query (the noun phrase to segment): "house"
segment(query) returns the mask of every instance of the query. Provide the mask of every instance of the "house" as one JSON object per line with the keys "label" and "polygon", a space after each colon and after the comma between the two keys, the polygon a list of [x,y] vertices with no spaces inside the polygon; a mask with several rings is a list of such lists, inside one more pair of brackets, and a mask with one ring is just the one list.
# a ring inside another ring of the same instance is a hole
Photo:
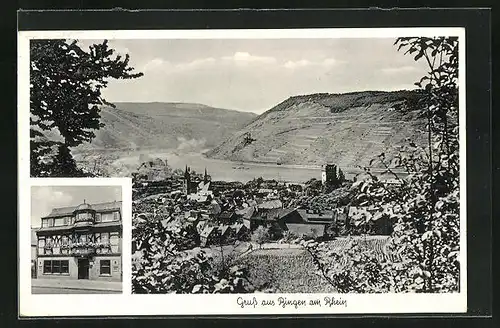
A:
{"label": "house", "polygon": [[201,247],[205,247],[211,245],[220,243],[220,232],[217,226],[206,225],[200,235],[200,245]]}
{"label": "house", "polygon": [[283,208],[283,203],[281,202],[282,201],[278,199],[276,200],[269,200],[262,203],[257,206],[259,211],[265,211],[273,209],[279,209]]}
{"label": "house", "polygon": [[235,237],[238,240],[243,241],[248,239],[250,231],[249,227],[242,223],[236,223],[231,226],[232,230],[233,229]]}
{"label": "house", "polygon": [[223,243],[229,243],[234,242],[235,238],[235,236],[234,231],[232,227],[228,225],[221,225],[217,228],[219,229],[219,234],[220,242]]}
{"label": "house", "polygon": [[326,237],[327,233],[325,224],[300,223],[287,223],[286,225],[288,230],[296,236],[316,238],[322,238]]}
{"label": "house", "polygon": [[262,226],[269,229],[272,235],[279,237],[286,228],[283,222],[282,217],[282,213],[284,209],[280,208],[270,208],[272,209],[261,210],[255,211],[252,216],[250,220],[250,230],[254,231],[257,227]]}
{"label": "house", "polygon": [[205,220],[201,220],[203,221],[199,221],[196,225],[196,229],[198,234],[201,235],[201,233],[202,233],[204,229],[207,224],[207,221]]}
{"label": "house", "polygon": [[53,209],[49,215],[41,218],[41,228],[36,231],[37,239],[37,278],[80,279],[115,281],[122,281],[122,203],[117,201],[105,203],[89,204],[84,201],[81,205]]}
{"label": "house", "polygon": [[325,238],[329,236],[331,231],[330,227],[335,224],[334,211],[320,211],[305,209],[287,209],[282,212],[279,219],[285,227],[284,230],[287,230],[298,236],[307,236],[315,238]]}
{"label": "house", "polygon": [[230,210],[228,211],[224,211],[220,213],[217,217],[218,217],[219,221],[227,223],[231,223],[236,221],[238,217],[238,216],[235,211]]}
{"label": "house", "polygon": [[274,191],[273,189],[264,188],[260,188],[256,193],[256,195],[260,198],[268,197],[271,193],[272,195]]}

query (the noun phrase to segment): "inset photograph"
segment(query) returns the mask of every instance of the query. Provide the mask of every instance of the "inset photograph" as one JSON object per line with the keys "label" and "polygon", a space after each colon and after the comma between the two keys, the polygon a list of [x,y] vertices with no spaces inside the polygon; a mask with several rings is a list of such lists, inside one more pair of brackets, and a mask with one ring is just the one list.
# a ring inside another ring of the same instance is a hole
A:
{"label": "inset photograph", "polygon": [[122,293],[123,270],[122,263],[122,186],[31,186],[31,244],[32,294],[55,294]]}

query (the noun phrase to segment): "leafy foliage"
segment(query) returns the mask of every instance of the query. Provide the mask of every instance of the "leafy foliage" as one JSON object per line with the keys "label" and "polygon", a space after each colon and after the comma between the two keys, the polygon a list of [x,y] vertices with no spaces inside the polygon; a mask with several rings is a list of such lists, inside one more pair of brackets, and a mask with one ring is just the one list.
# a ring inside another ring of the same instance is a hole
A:
{"label": "leafy foliage", "polygon": [[255,242],[260,246],[265,243],[271,240],[269,229],[266,228],[262,226],[258,226],[253,232],[251,236],[251,240]]}
{"label": "leafy foliage", "polygon": [[[124,58],[119,55],[113,57],[115,51],[108,47],[107,40],[100,44],[91,45],[88,52],[81,49],[77,41],[57,40],[30,40],[30,57],[31,61],[30,76],[31,176],[63,176],[84,175],[77,169],[68,148],[90,141],[95,137],[94,131],[100,129],[103,125],[101,121],[99,105],[111,105],[101,95],[102,89],[106,88],[109,79],[131,79],[140,77],[143,73],[133,73],[133,68],[129,66],[129,55]],[[62,140],[57,141],[48,139],[43,131],[56,132]]]}
{"label": "leafy foliage", "polygon": [[[379,261],[371,251],[354,243],[346,253],[340,254],[323,249],[314,244],[308,248],[314,256],[321,271],[340,292],[451,292],[459,290],[460,271],[459,252],[460,229],[459,204],[459,146],[458,111],[458,39],[450,37],[424,38],[398,38],[396,44],[408,54],[414,55],[415,60],[426,59],[430,72],[415,84],[422,88],[422,97],[417,101],[411,102],[412,110],[418,109],[427,120],[427,147],[418,147],[410,140],[390,164],[382,153],[377,159],[399,183],[395,185],[382,181],[370,173],[370,168],[364,168],[370,179],[353,184],[356,194],[351,205],[363,206],[364,210],[356,218],[364,225],[388,217],[394,222],[394,230],[388,248],[400,257],[399,261]],[[403,168],[408,174],[407,179],[401,179],[392,168]]]}
{"label": "leafy foliage", "polygon": [[161,206],[152,200],[145,200],[134,204],[133,213],[134,212],[132,242],[135,247],[132,266],[132,293],[245,293],[254,291],[255,287],[247,280],[248,272],[245,266],[239,265],[226,265],[218,266],[213,260],[212,256],[204,250],[199,248],[199,239],[194,226],[188,223],[184,224],[176,221],[166,223],[168,214],[163,211]]}

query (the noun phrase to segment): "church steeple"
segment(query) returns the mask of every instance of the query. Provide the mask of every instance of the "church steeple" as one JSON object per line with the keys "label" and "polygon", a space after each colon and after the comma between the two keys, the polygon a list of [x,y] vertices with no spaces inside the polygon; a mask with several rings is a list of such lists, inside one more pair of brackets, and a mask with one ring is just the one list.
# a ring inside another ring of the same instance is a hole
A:
{"label": "church steeple", "polygon": [[189,167],[186,165],[184,176],[184,193],[187,195],[191,194],[190,193],[191,179]]}
{"label": "church steeple", "polygon": [[206,184],[209,180],[206,167],[205,166],[204,177],[204,183]]}

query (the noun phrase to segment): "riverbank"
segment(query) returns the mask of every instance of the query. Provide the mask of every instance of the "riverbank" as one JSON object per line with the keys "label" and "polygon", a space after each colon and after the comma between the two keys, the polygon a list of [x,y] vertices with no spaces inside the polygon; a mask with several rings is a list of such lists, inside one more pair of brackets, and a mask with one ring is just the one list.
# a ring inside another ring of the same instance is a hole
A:
{"label": "riverbank", "polygon": [[[104,165],[109,166],[113,176],[130,176],[132,172],[136,171],[140,164],[150,159],[160,158],[167,161],[170,168],[183,170],[187,166],[197,172],[202,172],[206,169],[213,180],[247,182],[255,178],[261,177],[267,180],[275,180],[296,183],[304,183],[312,178],[321,179],[321,165],[308,165],[265,163],[259,162],[235,162],[227,160],[214,159],[206,157],[202,152],[187,152],[183,153],[175,150],[152,150],[146,150],[134,151],[126,150],[122,151],[112,150],[108,153],[101,153],[99,152],[94,155],[84,154],[79,154],[74,157],[83,162],[83,158],[87,158],[87,165],[92,165],[92,156],[99,157],[103,157]],[[359,168],[341,168],[348,179],[353,179],[359,174],[363,173],[363,170]],[[394,177],[388,174],[383,174],[384,170],[380,169],[372,169],[373,174],[390,178]]]}

